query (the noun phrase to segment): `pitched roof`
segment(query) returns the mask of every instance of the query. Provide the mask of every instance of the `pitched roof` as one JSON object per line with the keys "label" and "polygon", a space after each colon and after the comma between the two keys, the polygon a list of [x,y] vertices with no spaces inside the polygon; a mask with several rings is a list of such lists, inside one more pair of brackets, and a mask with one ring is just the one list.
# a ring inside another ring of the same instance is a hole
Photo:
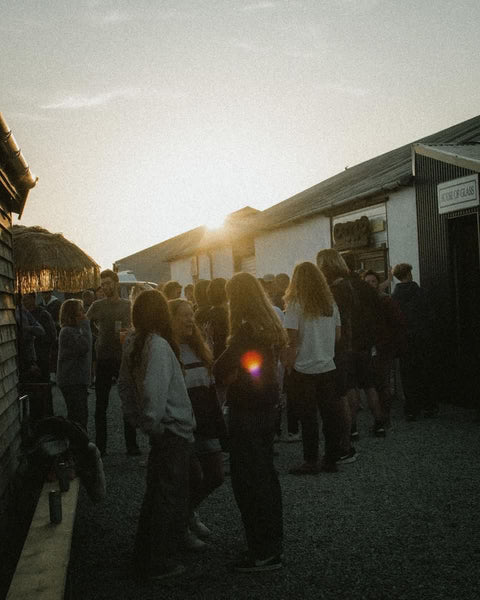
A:
{"label": "pitched roof", "polygon": [[[413,174],[411,156],[413,142],[354,166],[263,211],[257,218],[257,228],[262,229],[273,229],[326,211],[331,208],[356,200],[388,192],[411,183]],[[417,143],[432,144],[443,144],[447,143],[464,144],[480,141],[480,115],[473,118],[416,141]]]}
{"label": "pitched roof", "polygon": [[458,145],[454,144],[432,145],[428,144],[414,144],[413,149],[415,153],[460,167],[480,172],[480,143]]}
{"label": "pitched roof", "polygon": [[17,144],[12,132],[9,128],[1,112],[0,115],[0,181],[7,190],[12,200],[12,212],[15,212],[21,216],[29,191],[36,185],[37,179],[31,172]]}

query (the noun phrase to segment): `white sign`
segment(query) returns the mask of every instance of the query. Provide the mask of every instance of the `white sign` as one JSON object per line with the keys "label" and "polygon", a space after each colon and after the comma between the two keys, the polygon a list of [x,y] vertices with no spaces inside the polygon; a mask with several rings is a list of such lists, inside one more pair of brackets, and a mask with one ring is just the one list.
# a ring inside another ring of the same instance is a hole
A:
{"label": "white sign", "polygon": [[441,214],[452,212],[479,205],[478,174],[475,174],[453,180],[443,183],[437,185],[437,189],[439,212]]}

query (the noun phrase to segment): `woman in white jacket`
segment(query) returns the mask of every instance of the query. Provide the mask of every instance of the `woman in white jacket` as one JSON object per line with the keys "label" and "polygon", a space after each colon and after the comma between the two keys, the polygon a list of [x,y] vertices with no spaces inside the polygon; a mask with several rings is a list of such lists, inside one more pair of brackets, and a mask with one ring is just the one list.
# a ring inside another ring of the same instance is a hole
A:
{"label": "woman in white jacket", "polygon": [[125,417],[133,425],[142,429],[150,438],[151,448],[148,461],[146,489],[139,520],[135,544],[134,557],[135,576],[139,579],[150,578],[161,579],[182,573],[185,567],[172,561],[178,546],[188,512],[188,491],[190,454],[195,423],[192,409],[179,360],[179,349],[173,337],[167,301],[161,293],[155,290],[143,291],[136,299],[132,311],[132,319],[134,330],[125,341],[119,380],[119,389]]}

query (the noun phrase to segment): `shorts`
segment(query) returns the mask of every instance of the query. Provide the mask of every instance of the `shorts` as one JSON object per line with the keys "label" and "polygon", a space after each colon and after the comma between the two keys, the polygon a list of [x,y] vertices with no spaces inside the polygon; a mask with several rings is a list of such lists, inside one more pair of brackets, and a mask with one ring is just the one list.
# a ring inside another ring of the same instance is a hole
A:
{"label": "shorts", "polygon": [[349,389],[356,388],[366,390],[375,387],[376,377],[370,350],[365,350],[363,351],[355,351],[350,354],[348,368],[348,383]]}

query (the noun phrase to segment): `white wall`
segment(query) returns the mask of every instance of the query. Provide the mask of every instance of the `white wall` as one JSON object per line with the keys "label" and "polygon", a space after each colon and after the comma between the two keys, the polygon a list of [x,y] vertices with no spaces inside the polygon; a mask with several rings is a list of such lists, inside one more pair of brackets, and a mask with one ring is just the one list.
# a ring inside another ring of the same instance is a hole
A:
{"label": "white wall", "polygon": [[233,265],[233,256],[231,247],[224,247],[222,248],[218,248],[212,251],[212,264],[213,278],[222,277],[229,280],[234,274]]}
{"label": "white wall", "polygon": [[198,257],[198,279],[204,279],[209,280],[211,279],[210,264],[210,260],[208,254],[200,254]]}
{"label": "white wall", "polygon": [[386,204],[387,214],[389,257],[390,265],[393,266],[399,263],[408,263],[412,265],[413,269],[412,274],[415,281],[420,283],[419,263],[418,240],[416,207],[415,190],[413,186],[406,188],[402,188],[398,191],[391,194]]}
{"label": "white wall", "polygon": [[319,250],[331,247],[330,218],[323,216],[318,216],[296,225],[275,230],[258,235],[255,239],[256,265],[257,277],[261,277],[268,273],[275,274],[283,272],[291,275],[296,264],[305,261],[316,262],[316,256]]}
{"label": "white wall", "polygon": [[171,279],[179,282],[183,286],[192,283],[191,266],[191,256],[186,258],[181,258],[170,263],[171,267]]}

